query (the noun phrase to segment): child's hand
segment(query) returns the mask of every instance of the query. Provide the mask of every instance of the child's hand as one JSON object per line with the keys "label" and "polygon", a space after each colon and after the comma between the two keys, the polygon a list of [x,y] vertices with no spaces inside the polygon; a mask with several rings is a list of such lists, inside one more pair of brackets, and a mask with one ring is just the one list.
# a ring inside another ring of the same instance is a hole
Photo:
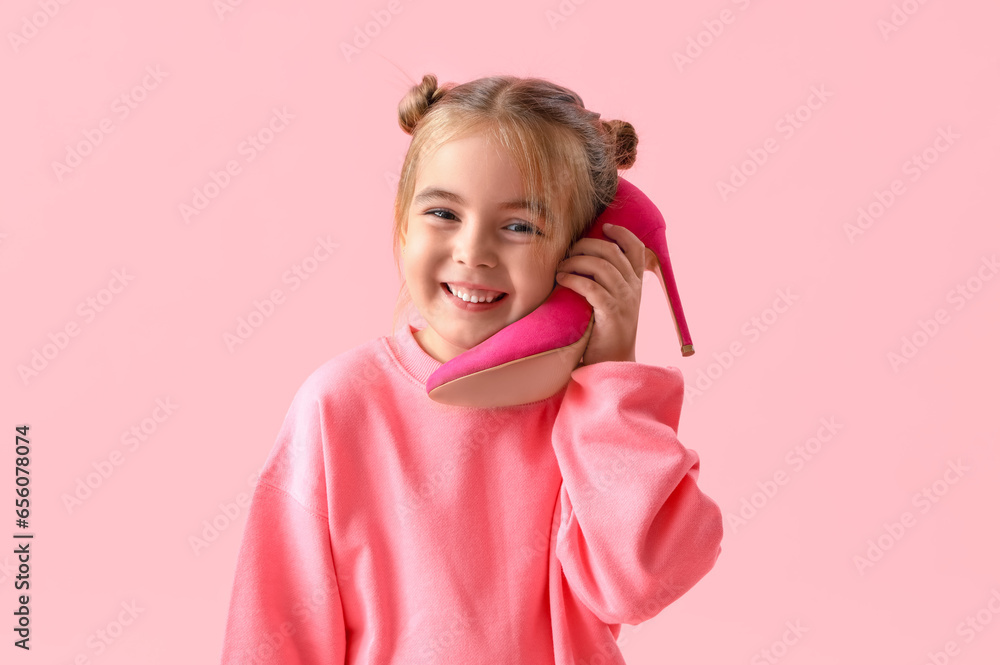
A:
{"label": "child's hand", "polygon": [[586,298],[595,311],[594,329],[582,360],[582,366],[604,361],[636,361],[635,348],[639,309],[645,266],[644,243],[625,227],[605,225],[604,232],[612,241],[589,238],[582,238],[569,248],[569,257],[557,266],[557,280],[559,284],[576,292]]}

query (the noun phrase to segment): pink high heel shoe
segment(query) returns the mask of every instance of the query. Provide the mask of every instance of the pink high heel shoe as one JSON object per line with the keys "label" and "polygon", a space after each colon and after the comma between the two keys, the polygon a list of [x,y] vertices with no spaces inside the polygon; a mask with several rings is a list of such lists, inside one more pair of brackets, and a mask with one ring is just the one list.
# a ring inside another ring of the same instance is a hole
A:
{"label": "pink high heel shoe", "polygon": [[[568,383],[570,375],[582,360],[593,329],[595,312],[585,297],[557,283],[550,296],[533,311],[502,329],[476,346],[446,362],[429,377],[426,387],[429,398],[444,404],[477,407],[495,407],[525,404],[551,397]],[[620,177],[615,200],[591,225],[584,237],[607,240],[602,229],[604,222],[623,226],[636,235],[645,245],[645,270],[652,270],[657,276],[668,300],[683,356],[691,356],[694,351],[667,251],[664,218],[652,201],[634,185]]]}

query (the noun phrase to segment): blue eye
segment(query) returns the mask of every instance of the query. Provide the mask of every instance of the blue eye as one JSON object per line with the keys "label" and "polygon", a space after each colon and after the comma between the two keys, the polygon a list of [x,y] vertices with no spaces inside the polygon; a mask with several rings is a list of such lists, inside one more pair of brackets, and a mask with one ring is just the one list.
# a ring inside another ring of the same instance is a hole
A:
{"label": "blue eye", "polygon": [[516,223],[508,226],[509,229],[511,226],[520,227],[527,230],[519,232],[522,233],[532,233],[536,235],[543,235],[541,232],[530,225],[522,223]]}
{"label": "blue eye", "polygon": [[[504,228],[519,227],[524,230],[516,231],[520,234],[533,234],[541,236],[544,234],[533,226],[522,222],[517,222],[509,225]],[[436,217],[440,219],[444,219],[450,221],[457,219],[453,212],[443,209],[432,209],[425,213]]]}

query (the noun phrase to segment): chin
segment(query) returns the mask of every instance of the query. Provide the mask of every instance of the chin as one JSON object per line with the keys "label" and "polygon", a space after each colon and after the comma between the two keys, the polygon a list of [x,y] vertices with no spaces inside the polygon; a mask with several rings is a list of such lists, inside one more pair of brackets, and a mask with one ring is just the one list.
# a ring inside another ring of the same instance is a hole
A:
{"label": "chin", "polygon": [[448,342],[458,348],[463,352],[468,350],[481,343],[498,331],[491,330],[477,334],[473,334],[469,331],[457,331],[453,334],[449,335],[445,338]]}

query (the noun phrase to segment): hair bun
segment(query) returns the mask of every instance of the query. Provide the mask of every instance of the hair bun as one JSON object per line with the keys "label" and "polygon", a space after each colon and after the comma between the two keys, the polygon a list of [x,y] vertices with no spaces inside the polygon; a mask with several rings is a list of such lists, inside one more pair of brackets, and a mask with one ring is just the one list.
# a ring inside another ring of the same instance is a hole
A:
{"label": "hair bun", "polygon": [[403,98],[398,106],[399,118],[399,125],[408,135],[412,135],[416,126],[426,113],[432,104],[441,98],[447,91],[447,86],[439,88],[436,76],[432,74],[425,74],[420,83],[412,87]]}
{"label": "hair bun", "polygon": [[625,169],[629,168],[636,162],[638,137],[633,125],[626,121],[619,120],[601,121],[609,134],[614,151],[614,155],[618,168]]}

